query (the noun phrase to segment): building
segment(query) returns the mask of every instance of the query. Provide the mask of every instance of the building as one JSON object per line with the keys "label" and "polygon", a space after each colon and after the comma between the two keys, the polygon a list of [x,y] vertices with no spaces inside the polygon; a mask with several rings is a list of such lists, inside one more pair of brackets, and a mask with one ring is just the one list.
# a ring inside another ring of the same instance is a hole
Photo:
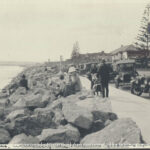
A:
{"label": "building", "polygon": [[[103,50],[102,52],[92,53],[80,54],[77,56],[73,58],[67,59],[66,60],[61,62],[62,65],[64,66],[72,64],[76,65],[90,63],[97,63],[101,61],[103,59],[104,59],[108,62],[112,62],[111,53],[105,53]],[[55,65],[59,66],[60,65],[60,61],[54,62],[50,61],[52,62],[47,62],[46,64],[50,66],[55,66]]]}
{"label": "building", "polygon": [[131,44],[132,45],[122,46],[119,48],[111,52],[112,60],[114,62],[119,60],[128,59],[135,59],[144,58],[146,56],[147,52],[143,50],[138,50],[135,46]]}
{"label": "building", "polygon": [[79,54],[79,56],[77,57],[72,58],[72,62],[75,64],[90,63],[94,63],[98,62],[102,59],[104,58],[105,60],[111,62],[112,61],[111,58],[111,54],[110,53],[106,53],[103,51],[101,52],[93,53]]}

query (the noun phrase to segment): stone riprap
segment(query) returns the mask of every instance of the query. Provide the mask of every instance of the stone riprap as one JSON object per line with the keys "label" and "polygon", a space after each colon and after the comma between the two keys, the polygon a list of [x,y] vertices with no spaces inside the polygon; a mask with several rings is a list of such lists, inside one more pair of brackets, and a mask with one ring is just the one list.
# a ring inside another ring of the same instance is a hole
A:
{"label": "stone riprap", "polygon": [[[16,78],[12,79],[11,83],[5,87],[6,91],[11,87],[11,91],[10,95],[7,93],[0,93],[0,133],[1,137],[0,140],[0,144],[27,144],[50,143],[63,143],[67,144],[74,143],[90,144],[97,143],[95,144],[104,143],[130,143],[128,144],[137,143],[141,143],[143,142],[140,130],[134,122],[130,119],[118,119],[117,115],[112,112],[110,100],[104,100],[100,97],[96,97],[92,95],[91,91],[84,89],[81,91],[73,94],[67,94],[67,84],[66,77],[63,81],[59,78],[60,76],[58,68],[52,68],[51,70],[47,71],[44,70],[44,65],[28,68],[17,76]],[[28,80],[29,84],[29,89],[27,92],[24,88],[16,86],[22,75],[25,74]],[[60,97],[59,92],[64,90],[65,87],[65,95]]]}

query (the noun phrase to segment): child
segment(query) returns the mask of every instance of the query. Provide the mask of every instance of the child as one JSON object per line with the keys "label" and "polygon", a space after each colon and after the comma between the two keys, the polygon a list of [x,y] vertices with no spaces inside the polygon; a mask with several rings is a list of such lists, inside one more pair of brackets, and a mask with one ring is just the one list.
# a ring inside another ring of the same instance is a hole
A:
{"label": "child", "polygon": [[94,95],[100,95],[101,90],[101,86],[100,81],[97,77],[98,76],[94,75],[92,76],[93,84],[93,91]]}

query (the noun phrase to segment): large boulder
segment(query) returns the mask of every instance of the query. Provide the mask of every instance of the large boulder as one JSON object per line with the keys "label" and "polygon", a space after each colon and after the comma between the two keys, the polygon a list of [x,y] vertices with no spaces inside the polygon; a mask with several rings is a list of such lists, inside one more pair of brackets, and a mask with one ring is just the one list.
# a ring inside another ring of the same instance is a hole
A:
{"label": "large boulder", "polygon": [[0,92],[0,98],[7,98],[9,96],[7,92]]}
{"label": "large boulder", "polygon": [[74,127],[68,124],[69,125],[63,126],[61,126],[57,129],[45,129],[43,130],[41,135],[37,136],[39,139],[41,143],[62,143],[67,144],[74,143],[78,143],[80,139],[80,134],[77,128]]}
{"label": "large boulder", "polygon": [[7,121],[8,120],[12,120],[18,117],[22,117],[25,116],[25,110],[23,109],[19,109],[14,111],[13,111],[6,116]]}
{"label": "large boulder", "polygon": [[44,128],[55,128],[57,127],[55,123],[53,121],[54,113],[52,112],[46,112],[44,113],[32,115],[30,117],[30,115],[22,117],[17,118],[13,121],[13,125],[12,122],[11,124],[13,127],[11,125],[11,127],[10,131],[11,135],[16,135],[21,133],[25,133],[25,134],[34,136],[39,135]]}
{"label": "large boulder", "polygon": [[49,103],[46,107],[46,109],[50,109],[48,110],[54,109],[52,110],[58,109],[62,110],[62,105],[63,101],[61,97],[60,99],[56,100],[51,103]]}
{"label": "large boulder", "polygon": [[3,119],[5,114],[4,107],[1,106],[0,109],[0,119]]}
{"label": "large boulder", "polygon": [[87,99],[88,98],[94,98],[94,96],[91,91],[92,90],[84,90],[84,88],[81,92],[77,93],[78,95],[78,99],[83,100]]}
{"label": "large boulder", "polygon": [[6,130],[2,128],[0,128],[0,144],[7,144],[10,140],[10,135],[7,130]]}
{"label": "large boulder", "polygon": [[101,120],[100,119],[95,121],[94,121],[90,130],[87,131],[89,132],[84,132],[86,133],[82,135],[85,136],[87,134],[88,134],[101,130],[105,127],[105,123]]}
{"label": "large boulder", "polygon": [[35,108],[40,108],[44,107],[49,103],[50,103],[54,100],[53,97],[54,99],[53,95],[51,95],[50,91],[48,91],[44,89],[37,88],[34,92],[35,93],[32,93],[27,96],[26,96],[25,100],[26,98],[26,106],[32,108],[30,107]]}
{"label": "large boulder", "polygon": [[15,104],[19,99],[21,99],[25,97],[24,95],[20,95],[15,93],[13,93],[9,98],[11,104]]}
{"label": "large boulder", "polygon": [[[91,95],[90,95],[89,91],[83,91],[85,92],[80,92],[75,95],[71,95],[66,98],[64,102],[63,98],[61,103],[63,107],[62,111],[63,111],[65,118],[67,121],[77,126],[82,136],[84,136],[89,133],[98,131],[102,129],[106,126],[108,125],[108,120],[109,122],[117,119],[117,115],[116,114],[112,112],[111,104],[110,101],[106,100],[104,100],[98,97],[94,97]],[[85,129],[87,130],[82,130]]]}
{"label": "large boulder", "polygon": [[52,103],[56,98],[50,91],[45,91],[44,95],[42,97],[41,103],[44,103],[45,105],[45,107],[48,103]]}
{"label": "large boulder", "polygon": [[93,122],[93,117],[92,113],[91,113],[87,110],[83,108],[76,105],[77,104],[68,103],[64,103],[63,106],[62,110],[65,118],[68,122],[80,128],[86,129],[90,129]]}
{"label": "large boulder", "polygon": [[22,87],[18,87],[16,91],[15,92],[16,95],[25,95],[27,93],[26,88]]}
{"label": "large boulder", "polygon": [[54,109],[52,110],[58,109],[62,110],[62,107],[64,103],[74,103],[80,100],[79,98],[78,100],[78,95],[71,95],[66,97],[64,97],[66,98],[62,97],[56,100],[52,101],[50,101],[48,105],[45,107],[48,109]]}
{"label": "large boulder", "polygon": [[26,105],[25,98],[23,97],[19,99],[12,107],[21,109],[22,108],[26,107]]}
{"label": "large boulder", "polygon": [[112,112],[108,112],[96,111],[92,111],[93,116],[94,118],[94,122],[95,120],[99,120],[99,119],[103,121],[104,122],[108,120],[111,120],[112,121],[117,119],[118,118],[116,114]]}
{"label": "large boulder", "polygon": [[66,125],[67,124],[67,120],[65,119],[63,114],[62,111],[58,110],[54,110],[54,114],[53,121],[54,122],[59,126],[60,125]]}
{"label": "large boulder", "polygon": [[62,102],[73,103],[80,101],[79,97],[81,93],[82,92],[78,92],[75,94],[70,95],[63,99],[65,100]]}
{"label": "large boulder", "polygon": [[58,109],[46,108],[48,107],[44,108],[37,108],[34,110],[34,114],[36,115],[40,115],[44,114],[53,113],[54,115],[52,120],[55,124],[59,126],[61,123],[63,125],[67,123],[62,112],[58,107]]}
{"label": "large boulder", "polygon": [[39,94],[44,95],[45,91],[45,89],[41,88],[34,88],[33,91],[34,95]]}
{"label": "large boulder", "polygon": [[34,114],[37,114],[35,115],[40,114],[50,112],[51,112],[51,109],[43,108],[38,108],[34,109]]}
{"label": "large boulder", "polygon": [[42,95],[40,94],[35,94],[37,95],[32,94],[27,97],[26,98],[26,107],[31,108],[39,108],[37,107],[41,108],[39,107],[45,107],[47,103],[44,101],[43,102]]}
{"label": "large boulder", "polygon": [[87,97],[86,99],[79,101],[78,100],[75,104],[78,106],[83,108],[92,113],[93,117],[93,121],[92,128],[87,132],[91,133],[89,132],[94,132],[98,131],[102,129],[108,124],[108,120],[111,121],[113,121],[117,119],[118,118],[116,114],[112,112],[111,105],[110,101],[106,100],[102,100],[101,98],[97,97]]}
{"label": "large boulder", "polygon": [[83,100],[77,101],[76,100],[76,104],[81,107],[85,107],[84,108],[89,110],[90,112],[95,111],[108,112],[112,112],[111,101],[109,100],[105,100],[99,97],[89,97]]}
{"label": "large boulder", "polygon": [[36,87],[42,88],[46,88],[46,85],[42,83],[44,82],[42,81],[37,81],[36,79]]}
{"label": "large boulder", "polygon": [[97,132],[90,134],[86,136],[81,140],[81,144],[137,144],[142,143],[142,139],[141,132],[136,123],[129,118],[123,118],[112,122],[112,123],[103,129]]}
{"label": "large boulder", "polygon": [[16,88],[18,89],[12,94],[11,95],[9,98],[11,104],[13,104],[17,102],[20,98],[24,98],[24,97],[27,93],[26,89],[23,87],[18,87],[20,88]]}
{"label": "large boulder", "polygon": [[5,107],[9,105],[9,99],[7,98],[0,98],[0,107]]}
{"label": "large boulder", "polygon": [[39,142],[38,138],[28,135],[30,136],[25,135],[27,134],[22,133],[22,134],[17,135],[13,137],[9,143],[10,144],[38,144]]}
{"label": "large boulder", "polygon": [[50,108],[51,109],[55,109],[59,107],[61,110],[62,108],[62,104],[65,103],[74,103],[80,100],[78,97],[80,96],[78,95],[74,95],[76,94],[65,97],[59,97],[61,98],[57,99],[56,98],[52,93],[51,95],[51,99],[53,99],[53,101],[50,101],[48,105],[46,107]]}

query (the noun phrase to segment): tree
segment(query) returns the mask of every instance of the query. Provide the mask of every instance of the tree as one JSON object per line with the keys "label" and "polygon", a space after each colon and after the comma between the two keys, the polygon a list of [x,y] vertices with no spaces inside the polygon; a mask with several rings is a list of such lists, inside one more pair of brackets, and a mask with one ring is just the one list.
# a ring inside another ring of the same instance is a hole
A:
{"label": "tree", "polygon": [[75,58],[79,56],[80,52],[79,53],[80,50],[78,41],[73,44],[73,49],[71,54],[71,58]]}
{"label": "tree", "polygon": [[137,42],[135,44],[136,48],[140,50],[146,50],[147,52],[146,56],[144,57],[147,57],[149,52],[150,42],[150,24],[149,20],[150,10],[150,4],[148,4],[145,8],[141,22],[141,26],[139,31],[139,35],[138,33],[136,40],[137,38]]}

